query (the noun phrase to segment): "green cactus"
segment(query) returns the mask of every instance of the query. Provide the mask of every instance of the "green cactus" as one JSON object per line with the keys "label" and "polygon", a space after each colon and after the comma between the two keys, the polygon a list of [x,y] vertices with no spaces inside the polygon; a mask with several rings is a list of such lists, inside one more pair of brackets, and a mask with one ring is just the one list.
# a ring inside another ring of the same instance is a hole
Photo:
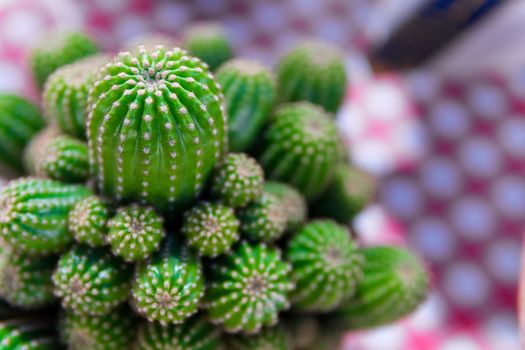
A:
{"label": "green cactus", "polygon": [[343,100],[345,94],[347,83],[345,64],[343,56],[339,50],[328,43],[312,41],[303,43],[295,47],[281,58],[277,66],[278,88],[278,95],[281,102],[308,101],[322,106],[328,111],[334,113],[337,111]]}
{"label": "green cactus", "polygon": [[214,257],[229,251],[231,247],[239,238],[239,222],[235,215],[234,210],[221,204],[202,202],[197,204],[189,211],[185,213],[182,228],[182,232],[187,238],[190,246],[200,254],[200,255]]}
{"label": "green cactus", "polygon": [[167,212],[187,205],[199,195],[217,160],[221,158],[227,145],[227,122],[222,103],[222,94],[217,83],[201,61],[188,55],[185,51],[176,48],[170,51],[160,47],[155,51],[147,51],[141,47],[136,55],[124,52],[103,68],[89,95],[88,137],[92,170],[96,178],[100,192],[121,201],[140,200],[142,204],[148,203],[157,207],[160,212]]}
{"label": "green cactus", "polygon": [[128,297],[132,275],[132,267],[102,248],[92,248],[85,246],[79,245],[72,248],[61,256],[56,270],[53,275],[55,295],[62,299],[62,305],[65,309],[70,310],[78,314],[98,316],[110,313],[116,306],[124,302]]}
{"label": "green cactus", "polygon": [[316,202],[312,210],[316,216],[331,218],[342,224],[349,224],[353,218],[369,204],[375,192],[376,184],[373,178],[368,174],[348,164],[339,164],[336,171],[335,176],[331,184],[323,194]]}
{"label": "green cactus", "polygon": [[287,258],[291,263],[293,267],[291,276],[297,287],[291,295],[291,300],[297,310],[316,312],[324,312],[332,310],[351,297],[354,293],[358,284],[362,277],[363,261],[362,255],[347,229],[332,221],[324,220],[315,220],[304,226],[291,240],[287,249]]}
{"label": "green cactus", "polygon": [[238,216],[241,224],[240,228],[243,235],[253,241],[272,242],[276,241],[284,234],[287,227],[288,218],[288,214],[279,197],[263,189],[263,192],[259,200],[250,204],[246,207],[238,211]]}
{"label": "green cactus", "polygon": [[308,208],[305,200],[301,193],[292,187],[284,183],[269,181],[264,184],[264,191],[271,194],[276,197],[277,197],[282,206],[287,218],[286,230],[289,232],[293,232],[300,228],[306,221],[308,216]]}
{"label": "green cactus", "polygon": [[141,46],[147,50],[151,51],[155,50],[158,45],[163,46],[167,49],[171,49],[176,47],[180,47],[179,41],[175,37],[163,33],[155,32],[149,32],[147,33],[138,35],[132,38],[126,42],[123,48],[126,51],[134,52]]}
{"label": "green cactus", "polygon": [[53,350],[62,349],[58,339],[55,335],[51,325],[41,322],[11,320],[9,321],[0,322],[0,350]]}
{"label": "green cactus", "polygon": [[10,249],[4,249],[0,254],[0,297],[13,305],[21,308],[30,309],[37,308],[50,303],[54,300],[53,291],[53,286],[51,277],[56,264],[56,256],[32,257],[20,252],[15,252]]}
{"label": "green cactus", "polygon": [[200,260],[185,246],[175,240],[171,235],[165,242],[160,252],[156,253],[149,259],[138,264],[132,288],[132,303],[136,311],[150,321],[157,321],[164,325],[171,323],[176,324],[181,323],[186,319],[196,313],[204,293],[204,279]]}
{"label": "green cactus", "polygon": [[161,324],[152,322],[145,322],[139,330],[137,343],[134,350],[170,350],[174,349],[181,350],[218,350],[222,349],[222,344],[221,333],[217,328],[210,324],[199,314],[190,318],[180,325],[170,325],[162,326]]}
{"label": "green cactus", "polygon": [[107,225],[111,212],[109,204],[107,201],[100,197],[93,195],[78,201],[69,213],[68,218],[68,228],[72,235],[73,235],[77,242],[87,244],[93,247],[102,246],[106,244]]}
{"label": "green cactus", "polygon": [[280,326],[275,326],[275,327],[264,329],[259,333],[254,335],[241,334],[235,335],[229,335],[226,339],[228,350],[292,350],[285,330]]}
{"label": "green cactus", "polygon": [[327,316],[327,320],[336,326],[348,329],[361,329],[375,327],[396,321],[414,311],[425,299],[429,285],[429,273],[421,261],[407,250],[401,248],[385,246],[379,246],[362,249],[365,259],[363,280],[358,286],[355,296],[346,302],[337,310]]}
{"label": "green cactus", "polygon": [[49,34],[46,40],[33,49],[29,56],[29,61],[34,79],[38,87],[43,87],[48,77],[58,68],[95,54],[99,51],[97,46],[94,41],[83,33],[77,32],[57,32]]}
{"label": "green cactus", "polygon": [[71,208],[81,199],[90,195],[90,191],[85,187],[76,185],[67,185],[51,180],[31,178],[23,178],[12,181],[0,191],[0,237],[15,249],[35,254],[46,254],[63,250],[73,239],[67,228],[67,216]]}
{"label": "green cactus", "polygon": [[58,126],[62,132],[77,138],[82,139],[86,139],[86,132],[85,128],[86,120],[86,109],[89,90],[102,66],[111,60],[110,56],[103,54],[100,54],[85,58],[57,69],[47,80],[44,87],[43,96],[43,103],[44,113],[49,122]]}
{"label": "green cactus", "polygon": [[22,160],[23,151],[33,137],[44,127],[45,123],[43,118],[37,107],[30,102],[23,98],[15,95],[0,93],[0,162],[12,169],[18,172],[22,172],[24,168]]}
{"label": "green cactus", "polygon": [[25,171],[28,174],[36,176],[40,172],[41,174],[39,163],[46,153],[46,149],[51,142],[62,135],[60,131],[57,127],[53,126],[47,126],[47,127],[38,132],[31,140],[26,147],[23,153],[23,157],[22,159]]}
{"label": "green cactus", "polygon": [[184,34],[183,45],[191,54],[199,58],[203,61],[207,63],[212,71],[216,70],[220,65],[233,57],[233,51],[226,34],[225,30],[220,24],[213,22],[201,22],[199,23],[195,23],[188,27]]}
{"label": "green cactus", "polygon": [[127,305],[112,311],[109,314],[100,316],[91,316],[81,315],[67,311],[62,315],[59,327],[60,335],[63,342],[68,344],[68,349],[73,350],[129,350],[135,338],[136,318]]}
{"label": "green cactus", "polygon": [[308,201],[314,200],[325,190],[332,180],[337,166],[339,148],[337,131],[336,126],[330,115],[317,106],[307,102],[301,102],[281,106],[276,112],[270,124],[263,137],[263,150],[259,158],[259,163],[263,166],[266,176],[270,179],[288,183],[300,190],[305,196]]}
{"label": "green cactus", "polygon": [[125,260],[132,261],[144,259],[152,253],[157,250],[165,234],[163,226],[163,218],[157,214],[153,208],[141,206],[137,204],[132,205],[120,208],[114,217],[109,220],[108,227],[108,231],[107,240],[114,254],[121,257]]}
{"label": "green cactus", "polygon": [[220,257],[217,261],[212,262],[208,282],[204,305],[212,322],[221,325],[227,332],[234,333],[242,331],[246,333],[258,333],[263,326],[270,326],[277,323],[279,312],[289,307],[287,296],[293,286],[289,279],[290,265],[281,259],[280,251],[274,248],[270,248],[263,244],[256,245],[242,242],[232,254]]}
{"label": "green cactus", "polygon": [[212,179],[212,194],[227,205],[233,208],[238,208],[243,207],[261,197],[264,180],[264,174],[260,165],[252,158],[243,153],[230,153],[218,167]]}
{"label": "green cactus", "polygon": [[256,61],[248,59],[232,59],[219,67],[217,71],[217,80],[221,84],[225,97],[225,103],[229,120],[228,127],[228,131],[230,150],[236,152],[249,150],[253,145],[267,120],[272,109],[276,93],[276,87],[275,78],[270,70]]}

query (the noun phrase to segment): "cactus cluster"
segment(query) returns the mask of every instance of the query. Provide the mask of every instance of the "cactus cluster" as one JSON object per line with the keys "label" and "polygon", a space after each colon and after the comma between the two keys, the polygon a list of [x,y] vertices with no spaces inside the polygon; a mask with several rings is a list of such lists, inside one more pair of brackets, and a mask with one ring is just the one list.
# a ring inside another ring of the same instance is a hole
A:
{"label": "cactus cluster", "polygon": [[22,174],[0,189],[0,350],[11,350],[175,350],[335,350],[345,329],[362,329],[396,321],[415,309],[423,301],[428,285],[428,272],[422,262],[405,250],[392,247],[362,247],[345,226],[368,203],[374,192],[374,181],[345,161],[341,139],[332,116],[340,102],[346,80],[340,56],[325,45],[302,46],[292,50],[273,70],[251,59],[232,59],[231,43],[217,26],[199,24],[186,32],[183,50],[170,36],[146,35],[124,45],[124,51],[112,56],[96,55],[96,45],[82,33],[51,39],[31,54],[33,73],[42,90],[43,119],[41,110],[20,97],[0,94],[0,160]]}

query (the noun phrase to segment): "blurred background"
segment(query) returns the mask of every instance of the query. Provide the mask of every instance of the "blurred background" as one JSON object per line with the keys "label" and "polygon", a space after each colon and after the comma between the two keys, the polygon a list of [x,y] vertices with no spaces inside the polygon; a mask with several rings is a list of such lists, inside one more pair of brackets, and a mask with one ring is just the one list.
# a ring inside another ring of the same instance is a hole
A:
{"label": "blurred background", "polygon": [[203,19],[214,19],[224,24],[238,55],[253,57],[272,65],[282,52],[301,39],[315,37],[335,43],[345,50],[351,82],[346,103],[338,118],[354,163],[377,176],[380,183],[376,201],[353,223],[360,237],[367,244],[393,243],[407,245],[417,250],[433,268],[435,289],[428,300],[413,316],[399,324],[360,334],[350,334],[343,348],[355,350],[475,350],[480,349],[509,350],[519,349],[516,306],[522,232],[525,221],[525,38],[525,0],[290,0],[286,1],[200,0],[191,1],[159,0],[0,0],[0,90],[16,92],[38,100],[26,66],[26,54],[50,29],[79,28],[86,30],[106,49],[115,50],[125,41],[144,32],[159,31],[177,36],[188,23]]}

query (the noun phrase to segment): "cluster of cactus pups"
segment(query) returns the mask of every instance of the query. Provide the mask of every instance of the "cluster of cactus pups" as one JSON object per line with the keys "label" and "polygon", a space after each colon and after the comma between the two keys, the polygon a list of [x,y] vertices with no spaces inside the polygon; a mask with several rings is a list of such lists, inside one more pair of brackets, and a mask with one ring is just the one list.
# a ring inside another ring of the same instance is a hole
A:
{"label": "cluster of cactus pups", "polygon": [[96,44],[83,33],[69,33],[54,37],[30,56],[36,85],[42,88],[43,111],[19,96],[0,94],[0,157],[3,167],[21,175],[0,190],[0,349],[58,349],[63,346],[73,350],[250,350],[335,349],[340,335],[347,330],[369,328],[396,321],[413,311],[424,300],[428,285],[428,273],[421,261],[404,249],[396,247],[361,247],[349,228],[354,216],[366,206],[375,192],[373,178],[353,167],[344,156],[333,113],[339,108],[347,83],[342,56],[325,42],[300,45],[283,56],[275,71],[249,58],[232,58],[232,46],[218,26],[202,24],[187,30],[180,48],[171,45],[179,42],[164,35],[142,36],[115,56],[99,53]]}

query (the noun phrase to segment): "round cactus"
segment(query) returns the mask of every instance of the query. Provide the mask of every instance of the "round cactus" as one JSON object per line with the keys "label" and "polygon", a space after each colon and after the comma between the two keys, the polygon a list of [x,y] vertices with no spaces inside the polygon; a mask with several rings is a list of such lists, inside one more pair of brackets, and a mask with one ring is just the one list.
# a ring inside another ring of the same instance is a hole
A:
{"label": "round cactus", "polygon": [[229,335],[226,341],[229,350],[292,350],[287,335],[284,329],[278,325],[274,327],[262,330],[259,334],[251,335],[242,334],[236,335]]}
{"label": "round cactus", "polygon": [[161,251],[152,256],[148,261],[140,262],[137,268],[132,288],[132,302],[136,311],[150,321],[158,321],[164,325],[171,323],[181,323],[186,319],[196,313],[204,293],[204,281],[201,262],[187,247],[182,245],[171,236],[165,241]]}
{"label": "round cactus", "polygon": [[128,261],[140,260],[147,257],[153,252],[157,250],[164,236],[163,219],[150,207],[145,207],[135,204],[129,206],[120,208],[114,217],[109,220],[108,227],[108,231],[107,240],[113,253]]}
{"label": "round cactus", "polygon": [[193,55],[199,58],[203,61],[207,63],[212,71],[218,68],[221,64],[230,59],[233,55],[232,49],[227,37],[224,29],[220,24],[212,22],[201,22],[189,26],[184,35],[184,47]]}
{"label": "round cactus", "polygon": [[239,239],[239,222],[235,215],[233,209],[220,204],[203,202],[196,205],[189,211],[185,214],[182,229],[183,234],[187,237],[189,243],[200,255],[214,257],[229,250],[232,245]]}
{"label": "round cactus", "polygon": [[30,63],[34,79],[39,87],[43,87],[48,77],[58,68],[86,57],[93,55],[98,52],[97,46],[92,40],[84,34],[79,32],[56,32],[51,35],[30,53]]}
{"label": "round cactus", "polygon": [[33,137],[37,133],[44,127],[45,123],[43,118],[38,108],[30,102],[23,98],[15,95],[0,93],[0,162],[12,169],[18,172],[22,172],[24,168],[22,161],[23,151]]}
{"label": "round cactus", "polygon": [[181,47],[178,41],[175,37],[163,33],[155,32],[150,32],[143,34],[139,35],[132,38],[124,44],[124,50],[132,52],[136,51],[141,46],[148,50],[152,51],[156,49],[157,46],[163,46],[168,49],[171,49],[177,47]]}
{"label": "round cactus", "polygon": [[232,254],[220,258],[212,263],[207,288],[204,305],[212,322],[221,325],[228,332],[234,333],[242,331],[246,333],[258,333],[263,326],[270,326],[277,323],[279,312],[289,307],[287,296],[293,285],[289,279],[290,265],[282,260],[278,250],[261,244],[253,245],[243,241]]}
{"label": "round cactus", "polygon": [[264,178],[264,174],[260,165],[252,158],[243,153],[229,153],[217,169],[212,181],[212,193],[224,203],[233,208],[238,208],[243,207],[259,198],[262,193]]}
{"label": "round cactus", "polygon": [[313,200],[325,190],[332,180],[337,166],[339,149],[336,125],[330,116],[320,108],[307,102],[302,102],[280,106],[263,137],[263,151],[259,158],[259,162],[263,167],[266,175],[269,179],[287,182],[301,191],[309,201]]}
{"label": "round cactus", "polygon": [[25,253],[15,252],[9,249],[4,249],[0,254],[0,297],[15,306],[23,308],[37,308],[54,301],[53,290],[53,286],[51,277],[57,260],[55,256],[33,257],[29,256]]}
{"label": "round cactus", "polygon": [[51,325],[41,322],[11,320],[9,321],[0,322],[0,350],[56,350],[61,348],[58,338],[55,335]]}
{"label": "round cactus", "polygon": [[323,106],[327,111],[335,113],[341,104],[345,94],[347,83],[345,64],[343,56],[338,49],[327,43],[314,41],[301,44],[294,48],[280,59],[277,66],[278,88],[278,96],[282,102],[301,101],[308,101]]}
{"label": "round cactus", "polygon": [[57,268],[53,276],[55,294],[62,299],[62,305],[65,309],[70,310],[78,314],[98,316],[110,313],[113,308],[125,301],[128,297],[132,275],[132,267],[102,248],[92,248],[85,246],[79,245],[72,248],[60,257]]}
{"label": "round cactus", "polygon": [[91,316],[81,315],[67,311],[62,315],[59,327],[61,338],[63,342],[68,344],[68,349],[73,350],[129,350],[135,338],[136,317],[127,306],[124,306],[112,311],[109,314],[100,316]]}
{"label": "round cactus", "polygon": [[321,197],[317,200],[313,210],[316,216],[331,218],[343,224],[348,224],[371,200],[375,192],[375,181],[370,175],[348,164],[339,164],[336,171],[334,179],[331,184]]}
{"label": "round cactus", "polygon": [[39,163],[46,153],[47,148],[50,143],[54,140],[62,135],[60,131],[57,127],[53,126],[48,126],[37,133],[31,140],[28,144],[23,153],[23,157],[22,159],[26,173],[32,175],[36,175],[40,172],[41,174]]}
{"label": "round cactus", "polygon": [[238,214],[241,224],[240,228],[243,235],[253,241],[273,242],[280,238],[284,234],[287,227],[288,217],[287,212],[279,198],[268,191],[264,190],[259,200],[240,210]]}
{"label": "round cactus", "polygon": [[37,254],[44,254],[61,251],[72,241],[72,235],[68,232],[66,222],[69,211],[78,201],[90,195],[90,191],[86,187],[75,185],[67,185],[51,180],[31,178],[22,178],[11,182],[0,191],[0,237],[16,250]]}
{"label": "round cactus", "polygon": [[93,84],[94,80],[102,66],[110,61],[110,56],[103,54],[98,54],[58,68],[47,80],[44,87],[43,98],[43,103],[44,113],[49,122],[58,126],[61,131],[67,134],[80,139],[86,139],[86,134],[85,126],[86,122],[86,109],[89,90]]}
{"label": "round cactus", "polygon": [[291,295],[291,299],[296,309],[306,311],[323,312],[330,311],[352,296],[362,276],[363,258],[356,244],[352,239],[348,230],[332,221],[324,220],[313,221],[302,228],[290,241],[287,251],[287,258],[293,265],[291,276],[297,287]]}
{"label": "round cactus", "polygon": [[205,321],[202,316],[197,315],[190,318],[180,325],[169,325],[163,326],[158,323],[148,322],[143,324],[139,330],[137,342],[135,350],[169,350],[173,349],[182,350],[217,350],[222,349],[222,344],[221,333],[217,328]]}
{"label": "round cactus", "polygon": [[426,296],[429,284],[429,273],[419,259],[409,252],[401,248],[384,246],[379,246],[362,249],[365,259],[363,280],[359,284],[355,296],[346,302],[337,310],[327,316],[328,321],[339,327],[343,326],[347,329],[361,329],[375,327],[396,321],[412,312],[419,306]]}
{"label": "round cactus", "polygon": [[224,93],[227,112],[229,120],[228,127],[229,145],[231,151],[247,151],[252,147],[264,125],[267,120],[273,106],[276,93],[276,89],[275,78],[270,70],[256,61],[248,59],[233,59],[220,66],[217,72],[217,80],[221,85]]}
{"label": "round cactus", "polygon": [[227,122],[222,103],[222,95],[216,82],[199,59],[188,56],[184,50],[174,49],[170,52],[159,46],[155,51],[147,51],[141,47],[136,55],[124,52],[103,68],[89,95],[88,138],[91,164],[100,192],[121,201],[139,200],[157,207],[160,212],[167,212],[187,205],[198,196],[217,160],[221,158],[227,144]]}
{"label": "round cactus", "polygon": [[78,243],[85,243],[93,247],[101,246],[105,245],[105,239],[107,232],[107,224],[110,214],[110,208],[108,202],[100,197],[92,195],[77,202],[68,215],[68,228]]}
{"label": "round cactus", "polygon": [[287,217],[287,231],[292,232],[296,231],[298,229],[306,222],[308,214],[308,208],[305,200],[301,193],[292,187],[284,183],[269,181],[264,184],[264,191],[271,194],[276,197],[281,204]]}

